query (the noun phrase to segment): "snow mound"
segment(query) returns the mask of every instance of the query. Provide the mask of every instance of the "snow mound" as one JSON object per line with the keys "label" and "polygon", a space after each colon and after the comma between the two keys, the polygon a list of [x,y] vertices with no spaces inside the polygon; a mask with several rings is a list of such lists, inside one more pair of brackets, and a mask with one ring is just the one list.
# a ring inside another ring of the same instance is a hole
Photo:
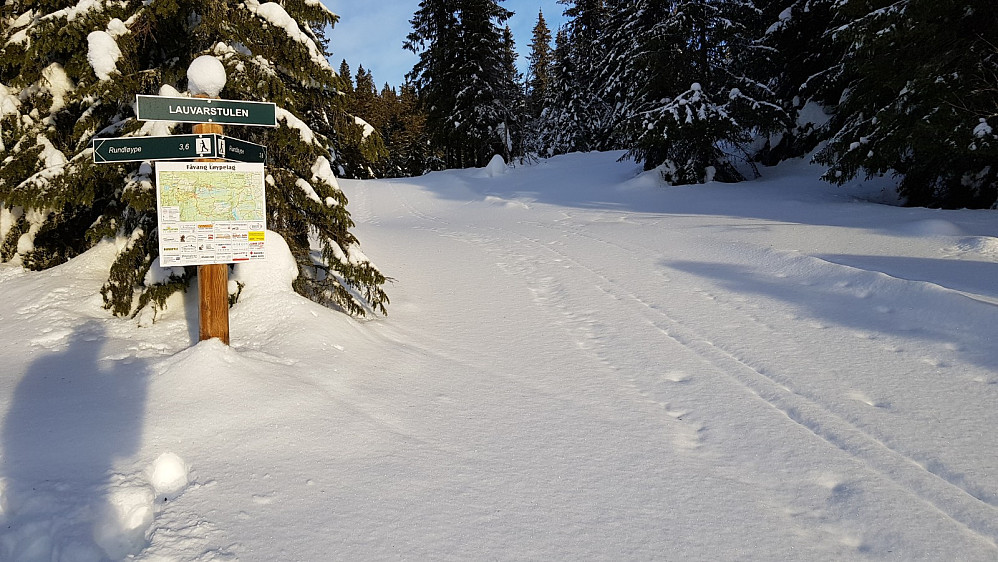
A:
{"label": "snow mound", "polygon": [[916,236],[958,236],[965,233],[959,227],[951,222],[940,219],[927,219],[909,223],[901,226],[900,231],[905,234]]}
{"label": "snow mound", "polygon": [[484,175],[491,178],[503,175],[507,169],[507,165],[501,155],[495,154],[484,169]]}
{"label": "snow mound", "polygon": [[176,454],[168,452],[159,456],[146,471],[150,483],[156,491],[157,497],[173,498],[188,486],[190,469],[186,462]]}
{"label": "snow mound", "polygon": [[530,209],[529,203],[521,199],[507,199],[499,196],[491,195],[487,195],[484,200],[488,205],[510,208]]}
{"label": "snow mound", "polygon": [[202,55],[194,60],[189,67],[187,72],[189,92],[194,95],[206,95],[212,98],[217,97],[225,85],[227,78],[224,66],[218,59],[210,55]]}
{"label": "snow mound", "polygon": [[808,102],[798,111],[797,122],[798,126],[804,127],[810,124],[819,127],[826,125],[830,121],[831,116],[827,114],[820,104],[813,102]]}
{"label": "snow mound", "polygon": [[111,560],[121,560],[137,553],[146,545],[145,534],[154,521],[154,500],[153,491],[147,486],[117,486],[110,494],[103,514],[96,523],[94,529],[94,540]]}
{"label": "snow mound", "polygon": [[957,244],[957,248],[961,251],[980,254],[998,259],[998,238],[986,236],[979,237],[970,237],[963,239]]}
{"label": "snow mound", "polygon": [[246,284],[241,299],[251,300],[256,297],[283,293],[293,293],[292,283],[299,273],[297,264],[285,240],[278,233],[268,230],[265,234],[265,250],[267,259],[235,265],[231,280]]}
{"label": "snow mound", "polygon": [[160,262],[160,258],[158,256],[151,265],[143,281],[145,285],[165,283],[172,277],[180,278],[184,272],[184,267],[163,267]]}
{"label": "snow mound", "polygon": [[659,188],[664,185],[663,172],[668,170],[668,164],[663,164],[652,170],[643,171],[632,178],[624,181],[617,185],[616,189],[621,192],[646,190],[654,188]]}

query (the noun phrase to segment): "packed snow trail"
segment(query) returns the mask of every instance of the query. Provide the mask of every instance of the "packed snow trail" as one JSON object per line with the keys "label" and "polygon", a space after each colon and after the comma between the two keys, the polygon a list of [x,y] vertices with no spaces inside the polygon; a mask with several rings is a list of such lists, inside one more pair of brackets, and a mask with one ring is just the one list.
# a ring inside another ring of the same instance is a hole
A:
{"label": "packed snow trail", "polygon": [[[535,168],[510,170],[509,177],[494,178],[480,172],[452,173],[446,178],[352,185],[350,193],[365,240],[385,235],[400,242],[406,272],[427,271],[417,316],[398,321],[422,327],[444,309],[443,326],[419,331],[448,334],[447,343],[455,349],[476,349],[483,338],[494,342],[499,355],[487,359],[504,371],[527,374],[530,368],[509,364],[520,357],[545,358],[553,367],[535,369],[522,383],[565,395],[585,389],[592,396],[620,394],[611,403],[635,403],[640,399],[661,409],[640,424],[661,427],[669,442],[667,458],[658,458],[660,443],[648,441],[648,466],[673,465],[678,451],[696,474],[727,474],[751,482],[753,491],[732,491],[738,505],[774,504],[805,542],[775,540],[801,553],[813,548],[824,556],[855,554],[946,557],[947,546],[931,554],[923,545],[926,521],[938,519],[940,531],[978,543],[981,557],[993,556],[998,530],[996,482],[994,468],[994,440],[974,426],[994,415],[993,307],[969,300],[966,292],[835,263],[823,256],[829,251],[853,254],[866,241],[892,235],[872,232],[827,239],[853,225],[870,228],[857,213],[911,214],[908,210],[859,203],[842,196],[818,204],[840,208],[820,218],[834,224],[807,224],[822,213],[794,200],[770,202],[787,208],[779,219],[753,216],[782,210],[715,200],[686,188],[648,193],[631,167],[592,163],[598,160],[572,155],[579,161],[553,170],[549,181]],[[894,243],[900,248],[912,246],[911,236],[933,236],[940,223],[930,219],[900,224],[919,230]],[[498,293],[487,302],[479,302],[483,285]],[[943,319],[934,309],[941,304],[957,314]],[[491,271],[486,279],[466,279],[469,272]],[[987,295],[971,295],[986,303],[995,297],[993,282]],[[965,331],[982,328],[967,347]],[[562,190],[544,193],[544,186],[561,182]],[[730,198],[738,188],[725,187],[717,195]],[[429,247],[423,251],[413,242],[429,237]],[[677,212],[652,212],[678,202]],[[523,305],[506,295],[518,288]],[[530,183],[516,186],[517,173]],[[820,242],[820,254],[807,251]],[[747,499],[760,491],[766,499]]]}
{"label": "packed snow trail", "polygon": [[998,228],[991,212],[904,209],[865,202],[813,180],[814,171],[789,165],[754,183],[667,188],[615,154],[566,155],[529,166],[445,172],[392,181],[341,181],[365,251],[392,278],[390,316],[357,322],[292,294],[293,260],[270,234],[267,262],[237,268],[234,278],[249,283],[232,313],[232,347],[213,341],[196,344],[195,301],[178,296],[156,322],[112,320],[100,308],[99,288],[115,248],[107,244],[50,272],[28,273],[7,265],[0,268],[0,289],[14,304],[0,309],[3,420],[0,559],[54,560],[461,560],[476,559],[697,560],[994,560],[998,555],[998,460],[993,429],[998,421]]}

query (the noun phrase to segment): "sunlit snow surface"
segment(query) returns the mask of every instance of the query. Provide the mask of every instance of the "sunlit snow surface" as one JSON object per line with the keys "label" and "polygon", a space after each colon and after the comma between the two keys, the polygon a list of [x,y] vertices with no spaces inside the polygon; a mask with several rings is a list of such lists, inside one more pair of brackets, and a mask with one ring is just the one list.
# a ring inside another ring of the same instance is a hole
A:
{"label": "sunlit snow surface", "polygon": [[110,241],[65,265],[42,273],[0,265],[0,416],[0,560],[867,560],[995,560],[998,556],[998,224],[994,212],[906,209],[869,202],[883,196],[875,185],[842,190],[817,182],[818,171],[793,163],[744,184],[669,187],[612,154],[568,155],[513,169],[452,171],[393,181],[341,181],[364,250],[390,278],[391,316],[357,321],[303,299],[289,289],[296,268],[280,238],[268,232],[268,261],[232,274],[248,286],[231,314],[231,348],[214,341],[196,344],[196,291],[176,297],[156,321],[111,319],[98,293],[116,249]]}

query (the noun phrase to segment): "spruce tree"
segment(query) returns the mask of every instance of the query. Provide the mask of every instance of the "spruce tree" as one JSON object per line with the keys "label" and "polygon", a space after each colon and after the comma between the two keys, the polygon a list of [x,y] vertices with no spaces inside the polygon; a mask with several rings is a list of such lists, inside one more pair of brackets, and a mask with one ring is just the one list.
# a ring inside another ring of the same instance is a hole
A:
{"label": "spruce tree", "polygon": [[427,114],[427,124],[435,147],[443,153],[447,166],[453,168],[484,166],[493,154],[514,152],[516,147],[509,142],[518,126],[516,109],[510,93],[516,88],[516,77],[510,73],[509,54],[512,50],[511,37],[499,27],[513,14],[500,6],[500,0],[424,0],[411,21],[413,29],[403,46],[421,57],[409,75],[423,99]]}
{"label": "spruce tree", "polygon": [[528,68],[524,85],[524,97],[523,136],[524,152],[533,155],[544,155],[544,147],[541,138],[543,122],[541,118],[543,113],[553,70],[553,53],[551,43],[551,33],[547,26],[542,12],[539,12],[537,22],[534,28],[528,56]]}
{"label": "spruce tree", "polygon": [[285,237],[300,268],[293,287],[303,295],[360,315],[371,309],[384,312],[388,299],[381,287],[387,279],[360,251],[343,193],[338,189],[332,168],[343,163],[345,121],[338,93],[343,83],[328,64],[324,31],[338,19],[318,2],[290,1],[284,4],[226,1],[165,0],[108,2],[9,0],[0,11],[0,141],[2,145],[0,183],[0,258],[35,269],[50,267],[79,255],[104,238],[118,238],[121,247],[102,289],[106,307],[118,315],[129,315],[148,305],[163,306],[170,293],[185,289],[194,271],[150,272],[158,253],[155,195],[151,165],[93,165],[90,143],[94,137],[137,136],[186,132],[186,126],[136,121],[134,111],[135,94],[185,95],[187,66],[199,55],[213,55],[224,64],[228,77],[222,98],[268,101],[277,103],[279,128],[246,128],[230,134],[270,147],[267,174],[268,228]]}
{"label": "spruce tree", "polygon": [[571,54],[571,45],[567,30],[561,27],[556,34],[549,80],[545,93],[543,108],[536,122],[536,151],[543,156],[547,156],[588,149],[588,145],[585,140],[586,135],[581,129],[581,123],[585,123],[586,115],[576,115],[572,100],[575,94],[574,88],[576,71],[576,63]]}
{"label": "spruce tree", "polygon": [[[452,116],[453,108],[453,94],[459,86],[456,70],[460,53],[460,37],[459,22],[455,3],[448,0],[422,0],[410,23],[413,29],[403,44],[404,48],[418,55],[419,59],[407,77],[417,93],[426,112],[426,125],[432,146],[443,154],[449,146],[460,142]],[[444,159],[450,165],[450,156]]]}
{"label": "spruce tree", "polygon": [[374,169],[375,177],[398,177],[406,175],[399,164],[399,159],[402,155],[401,146],[397,146],[399,137],[403,129],[399,113],[401,105],[397,92],[386,83],[375,99],[377,107],[376,115],[365,118],[378,132],[384,140],[388,153],[387,157],[381,160]]}
{"label": "spruce tree", "polygon": [[526,96],[524,90],[524,80],[516,65],[517,56],[512,30],[506,25],[502,34],[500,74],[497,83],[498,100],[496,104],[498,111],[497,116],[499,123],[497,130],[498,145],[492,154],[500,154],[507,163],[524,155],[526,118]]}
{"label": "spruce tree", "polygon": [[764,78],[758,76],[758,58],[766,52],[754,39],[759,35],[760,13],[748,0],[688,0],[677,2],[638,0],[629,4],[632,15],[628,29],[635,35],[633,54],[620,53],[616,56],[634,60],[629,82],[634,88],[622,94],[629,109],[625,125],[630,146],[630,155],[650,169],[660,166],[665,179],[672,184],[688,184],[714,180],[732,182],[744,179],[735,159],[751,167],[750,141],[756,136],[785,128],[786,116]]}
{"label": "spruce tree", "polygon": [[341,62],[338,73],[341,80],[341,85],[340,87],[342,92],[348,95],[348,101],[353,99],[349,94],[353,93],[354,89],[350,67],[347,61],[344,58]]}
{"label": "spruce tree", "polygon": [[360,65],[356,74],[355,80],[354,93],[352,97],[353,105],[356,109],[354,115],[368,121],[370,121],[375,111],[375,101],[378,94],[373,75],[371,72]]}
{"label": "spruce tree", "polygon": [[444,169],[444,163],[430,148],[430,143],[426,128],[426,116],[414,87],[410,84],[404,84],[396,97],[393,90],[390,97],[382,92],[382,97],[386,103],[386,119],[378,128],[385,140],[389,155],[383,163],[379,162],[381,177],[397,177],[418,176],[430,171]]}
{"label": "spruce tree", "polygon": [[[355,112],[356,116],[376,130],[386,149],[386,155],[372,166],[371,172],[374,177],[403,177],[420,175],[434,169],[441,169],[440,164],[431,158],[424,126],[425,118],[412,85],[403,85],[400,93],[386,83],[379,93],[373,93],[366,104],[368,108]],[[361,78],[358,71],[358,84],[370,83],[367,87],[373,88],[373,79],[367,71],[365,77]]]}
{"label": "spruce tree", "polygon": [[898,177],[898,190],[910,205],[948,207],[995,207],[998,200],[998,82],[998,14],[991,0],[901,0],[892,2],[848,0],[836,5],[846,23],[835,31],[835,37],[846,47],[837,76],[848,88],[836,110],[834,135],[817,160],[830,166],[824,178],[840,184],[861,173],[867,176],[892,175]]}
{"label": "spruce tree", "polygon": [[532,32],[532,40],[529,46],[530,52],[527,57],[528,67],[526,83],[527,99],[527,111],[529,116],[535,119],[540,116],[550,80],[550,75],[553,57],[551,44],[552,38],[551,33],[547,25],[542,11],[539,11],[537,21]]}
{"label": "spruce tree", "polygon": [[596,77],[601,97],[608,105],[608,127],[614,136],[615,146],[630,147],[634,144],[634,131],[627,131],[627,120],[632,117],[636,107],[646,102],[640,94],[654,91],[661,95],[669,95],[676,90],[670,66],[675,60],[675,54],[670,51],[676,47],[677,42],[652,34],[661,20],[670,15],[670,4],[662,1],[634,0],[610,2],[607,19],[607,31],[603,39],[603,59],[598,66]]}
{"label": "spruce tree", "polygon": [[832,40],[832,32],[843,24],[834,8],[837,0],[774,0],[760,4],[764,22],[768,24],[762,41],[768,47],[772,63],[763,70],[776,97],[790,117],[787,128],[771,138],[757,156],[762,163],[771,165],[788,158],[805,156],[829,136],[826,125],[840,98],[844,85],[836,77],[835,69],[843,52],[843,43]]}
{"label": "spruce tree", "polygon": [[560,29],[556,37],[555,60],[557,78],[551,86],[548,101],[545,105],[541,141],[551,153],[615,149],[612,139],[612,128],[609,121],[611,108],[602,97],[602,87],[598,79],[603,56],[608,11],[604,0],[558,0],[566,7],[564,14],[570,18],[564,29]]}
{"label": "spruce tree", "polygon": [[343,110],[339,114],[329,134],[336,142],[337,155],[341,161],[338,167],[338,174],[342,177],[354,179],[365,179],[375,177],[376,163],[388,157],[382,136],[370,125],[370,115],[375,107],[376,92],[372,74],[361,66],[357,67],[356,86],[350,76],[349,66],[344,59],[340,66],[340,77],[343,85],[340,91]]}

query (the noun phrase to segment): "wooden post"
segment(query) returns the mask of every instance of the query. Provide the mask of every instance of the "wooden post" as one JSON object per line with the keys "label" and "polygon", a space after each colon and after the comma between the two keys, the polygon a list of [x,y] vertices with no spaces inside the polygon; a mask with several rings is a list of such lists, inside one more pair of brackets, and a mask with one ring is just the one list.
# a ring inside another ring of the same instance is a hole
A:
{"label": "wooden post", "polygon": [[[204,341],[213,338],[218,338],[226,345],[230,345],[229,330],[228,274],[228,264],[208,264],[198,266],[199,308],[199,340]],[[193,134],[224,134],[222,125],[211,123],[201,123],[193,125],[192,130]],[[196,159],[203,162],[219,162],[224,160],[207,158],[209,159]],[[208,98],[202,94],[194,97]]]}

